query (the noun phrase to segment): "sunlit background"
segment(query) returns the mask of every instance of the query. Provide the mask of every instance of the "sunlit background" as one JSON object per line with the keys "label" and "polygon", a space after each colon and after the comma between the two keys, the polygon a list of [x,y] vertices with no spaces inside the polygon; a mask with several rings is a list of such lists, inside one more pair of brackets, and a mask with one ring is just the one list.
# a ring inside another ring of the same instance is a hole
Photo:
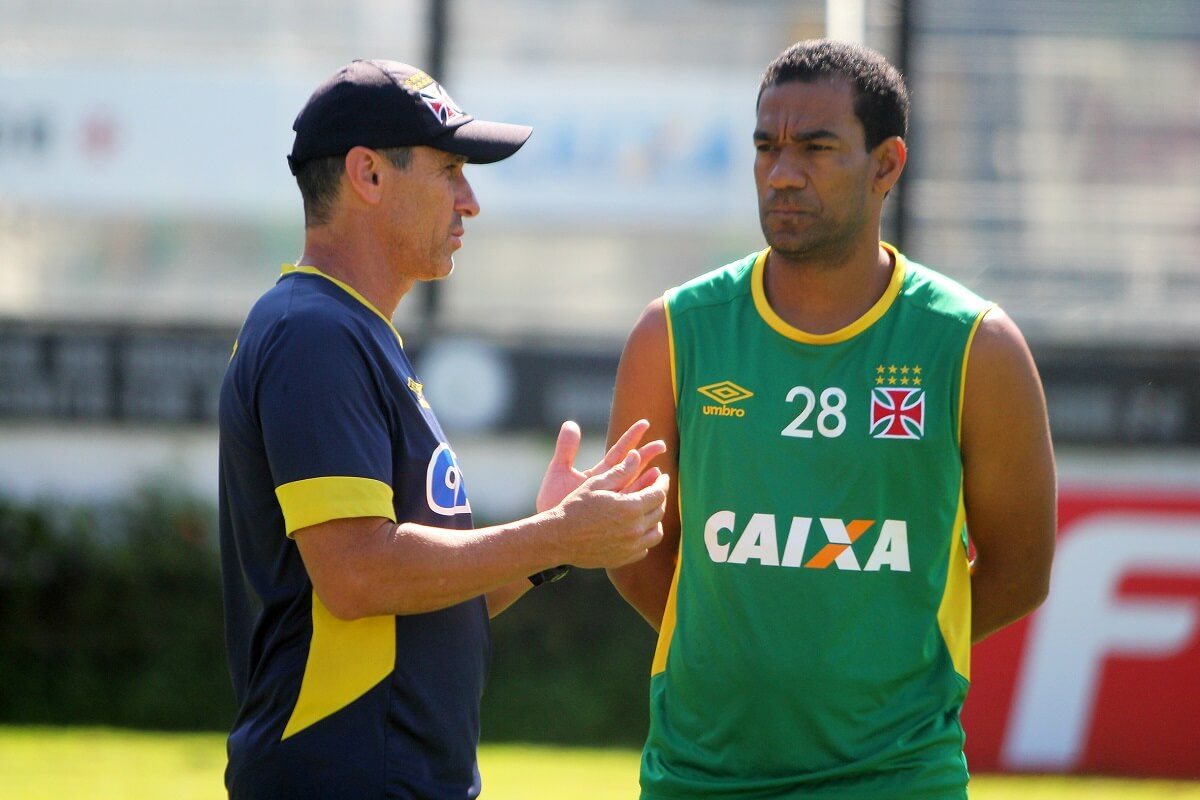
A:
{"label": "sunlit background", "polygon": [[478,515],[487,521],[527,514],[557,424],[568,417],[584,424],[589,458],[599,453],[619,348],[642,307],[665,289],[761,247],[751,173],[754,102],[761,70],[787,44],[831,31],[875,46],[906,72],[912,93],[911,160],[886,214],[884,238],[1005,307],[1029,338],[1045,379],[1061,472],[1064,503],[1056,591],[1039,617],[976,651],[977,685],[989,706],[967,710],[972,763],[991,768],[1200,776],[1200,748],[1186,732],[1200,713],[1200,694],[1190,688],[1200,667],[1200,78],[1200,6],[1193,0],[835,0],[615,0],[416,1],[211,0],[200,4],[158,0],[0,0],[0,495],[12,503],[105,502],[163,483],[209,505],[216,497],[215,395],[236,331],[249,306],[302,251],[300,198],[285,163],[293,118],[311,90],[342,62],[367,56],[423,65],[476,117],[532,124],[536,133],[516,158],[467,170],[482,205],[449,280],[404,299],[395,319],[460,458]]}

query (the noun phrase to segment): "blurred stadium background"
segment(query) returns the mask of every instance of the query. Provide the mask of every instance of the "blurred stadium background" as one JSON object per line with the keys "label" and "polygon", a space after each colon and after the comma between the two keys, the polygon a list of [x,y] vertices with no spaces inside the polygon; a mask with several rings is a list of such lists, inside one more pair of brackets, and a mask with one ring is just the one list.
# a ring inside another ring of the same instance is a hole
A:
{"label": "blurred stadium background", "polygon": [[[598,454],[620,344],[642,307],[670,285],[759,248],[749,142],[758,76],[768,60],[793,41],[835,31],[865,40],[905,69],[913,95],[910,165],[885,219],[885,239],[1004,305],[1029,337],[1046,383],[1062,485],[1060,548],[1051,600],[1035,617],[977,648],[967,751],[975,769],[1199,777],[1200,557],[1200,9],[1197,0],[833,0],[612,0],[416,1],[210,0],[204,4],[139,0],[0,0],[0,687],[0,722],[94,722],[148,727],[221,729],[229,717],[212,549],[216,465],[215,396],[242,315],[303,245],[299,198],[285,164],[292,119],[313,86],[352,57],[389,57],[425,65],[471,114],[534,124],[535,136],[516,159],[468,172],[481,203],[451,280],[406,298],[396,318],[467,474],[474,506],[485,521],[527,513],[558,422],[577,418]],[[485,738],[636,745],[644,729],[644,674],[653,640],[597,575],[575,575],[498,620]]]}

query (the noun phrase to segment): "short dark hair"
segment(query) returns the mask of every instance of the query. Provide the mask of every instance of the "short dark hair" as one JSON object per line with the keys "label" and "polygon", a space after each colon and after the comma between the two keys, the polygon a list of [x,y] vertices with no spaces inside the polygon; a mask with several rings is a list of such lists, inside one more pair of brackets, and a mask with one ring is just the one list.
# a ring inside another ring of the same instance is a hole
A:
{"label": "short dark hair", "polygon": [[867,150],[871,150],[884,140],[893,136],[906,137],[909,112],[909,99],[903,76],[882,55],[862,45],[825,39],[800,41],[792,45],[769,64],[761,80],[758,99],[767,88],[792,81],[809,82],[831,78],[843,78],[851,83],[855,91],[854,112],[864,129]]}
{"label": "short dark hair", "polygon": [[[344,170],[345,154],[312,159],[299,165],[295,176],[303,202],[306,227],[314,227],[328,223],[340,189],[340,181]],[[377,151],[386,157],[390,163],[398,169],[406,169],[411,162],[412,147],[379,148]]]}

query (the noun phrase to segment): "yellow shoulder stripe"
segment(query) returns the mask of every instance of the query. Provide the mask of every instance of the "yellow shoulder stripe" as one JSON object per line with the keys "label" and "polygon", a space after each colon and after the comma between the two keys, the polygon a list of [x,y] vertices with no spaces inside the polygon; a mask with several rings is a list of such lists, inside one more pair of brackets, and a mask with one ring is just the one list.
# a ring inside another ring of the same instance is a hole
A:
{"label": "yellow shoulder stripe", "polygon": [[395,522],[392,487],[383,482],[368,478],[344,476],[330,476],[293,481],[277,487],[275,491],[284,516],[287,536],[291,536],[296,530],[331,520],[361,517],[383,517]]}
{"label": "yellow shoulder stripe", "polygon": [[663,302],[664,315],[667,329],[668,345],[669,365],[672,387],[677,407],[679,399],[678,380],[676,373],[676,357],[674,332],[672,320],[670,304],[666,295],[663,295]]}

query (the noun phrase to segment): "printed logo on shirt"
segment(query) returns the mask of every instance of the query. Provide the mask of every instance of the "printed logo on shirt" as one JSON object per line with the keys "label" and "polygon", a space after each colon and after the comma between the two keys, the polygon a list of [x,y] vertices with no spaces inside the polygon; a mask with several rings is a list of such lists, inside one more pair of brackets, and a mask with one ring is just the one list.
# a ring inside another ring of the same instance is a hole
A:
{"label": "printed logo on shirt", "polygon": [[715,401],[721,405],[707,405],[701,406],[702,414],[731,417],[745,417],[745,409],[732,407],[731,404],[735,404],[754,396],[753,392],[731,381],[726,380],[697,388],[698,392],[708,398]]}
{"label": "printed logo on shirt", "polygon": [[872,392],[870,418],[871,424],[871,435],[878,439],[903,439],[918,440],[923,437],[924,425],[925,395],[923,390],[917,388],[875,387]]}
{"label": "printed logo on shirt", "polygon": [[462,475],[454,454],[447,443],[443,443],[431,455],[427,473],[427,503],[433,512],[446,516],[451,516],[462,513],[470,513],[471,509],[467,497]]}
{"label": "printed logo on shirt", "polygon": [[[812,517],[793,517],[781,521],[787,528],[781,537],[776,514],[753,513],[742,527],[734,511],[722,510],[711,515],[705,524],[704,539],[708,554],[713,563],[744,564],[755,562],[762,566],[870,572],[886,569],[895,572],[911,572],[906,520],[882,520],[823,518],[817,520],[826,543],[809,548],[810,532],[816,527]],[[864,565],[860,563],[861,553],[855,551],[855,544],[872,528],[878,533]]]}
{"label": "printed logo on shirt", "polygon": [[417,381],[413,378],[409,376],[407,383],[408,387],[415,395],[418,401],[419,405],[429,410],[431,407],[423,394],[423,384]]}

